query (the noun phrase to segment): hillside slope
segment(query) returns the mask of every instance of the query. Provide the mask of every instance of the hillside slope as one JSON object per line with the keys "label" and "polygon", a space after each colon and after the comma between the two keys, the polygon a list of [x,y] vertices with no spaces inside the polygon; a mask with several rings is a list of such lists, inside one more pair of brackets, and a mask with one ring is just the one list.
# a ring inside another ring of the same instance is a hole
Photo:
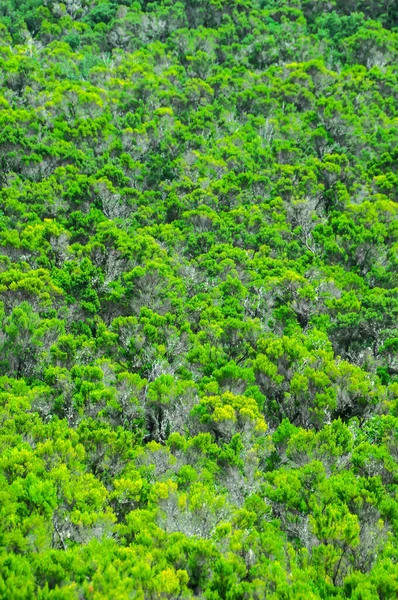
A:
{"label": "hillside slope", "polygon": [[393,0],[191,0],[187,1],[77,0],[0,0],[0,600],[139,600],[199,598],[209,600],[391,599],[398,597],[398,60],[397,9]]}

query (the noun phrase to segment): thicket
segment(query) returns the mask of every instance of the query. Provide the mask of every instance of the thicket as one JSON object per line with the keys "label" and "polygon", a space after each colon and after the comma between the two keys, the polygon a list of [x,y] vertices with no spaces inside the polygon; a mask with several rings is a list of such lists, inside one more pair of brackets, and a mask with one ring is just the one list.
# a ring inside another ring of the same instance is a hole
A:
{"label": "thicket", "polygon": [[398,197],[397,8],[394,0],[161,0],[153,2],[124,0],[0,0],[0,598],[6,600],[138,600],[202,598],[208,600],[392,599],[398,597]]}

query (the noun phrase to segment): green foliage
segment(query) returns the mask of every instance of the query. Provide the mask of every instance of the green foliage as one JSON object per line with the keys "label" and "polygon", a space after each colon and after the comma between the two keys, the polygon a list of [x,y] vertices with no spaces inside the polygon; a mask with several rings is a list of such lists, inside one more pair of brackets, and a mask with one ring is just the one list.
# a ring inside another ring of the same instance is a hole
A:
{"label": "green foliage", "polygon": [[209,600],[390,599],[398,595],[398,337],[397,10],[393,0],[294,0],[153,0],[0,0],[0,600],[127,600],[204,598]]}

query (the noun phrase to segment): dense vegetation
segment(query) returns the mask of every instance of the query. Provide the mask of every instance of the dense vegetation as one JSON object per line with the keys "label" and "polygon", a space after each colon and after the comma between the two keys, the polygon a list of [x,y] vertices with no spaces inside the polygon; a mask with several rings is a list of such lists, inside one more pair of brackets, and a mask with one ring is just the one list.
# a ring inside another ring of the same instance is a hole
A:
{"label": "dense vegetation", "polygon": [[394,0],[63,0],[0,0],[0,415],[0,598],[4,600],[125,600],[202,598],[208,600],[392,599],[398,597],[398,170],[398,20]]}

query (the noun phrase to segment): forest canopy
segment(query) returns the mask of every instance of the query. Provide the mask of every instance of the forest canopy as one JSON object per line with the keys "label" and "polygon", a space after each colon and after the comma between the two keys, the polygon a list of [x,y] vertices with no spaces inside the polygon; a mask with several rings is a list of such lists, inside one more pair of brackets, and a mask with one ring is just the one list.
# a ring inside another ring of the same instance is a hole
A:
{"label": "forest canopy", "polygon": [[162,599],[247,600],[390,600],[398,596],[398,11],[395,0],[41,0],[0,0],[0,600],[149,600]]}

